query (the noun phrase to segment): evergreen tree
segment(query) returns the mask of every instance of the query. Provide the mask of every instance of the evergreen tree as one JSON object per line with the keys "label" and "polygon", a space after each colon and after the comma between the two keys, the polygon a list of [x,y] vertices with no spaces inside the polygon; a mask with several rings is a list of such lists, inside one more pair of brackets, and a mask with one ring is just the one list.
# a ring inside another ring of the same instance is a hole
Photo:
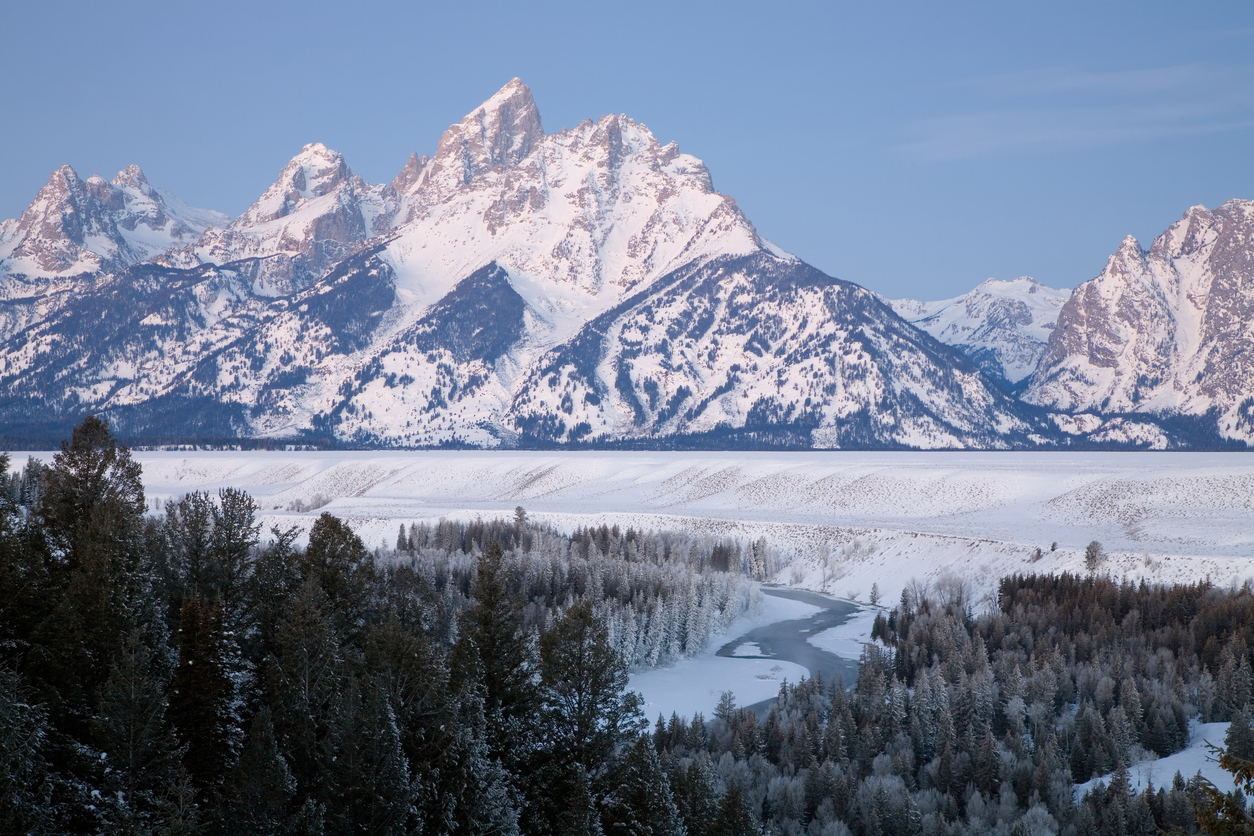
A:
{"label": "evergreen tree", "polygon": [[573,606],[540,640],[540,683],[543,717],[551,749],[562,758],[579,765],[592,777],[604,775],[618,747],[641,729],[644,724],[639,708],[639,695],[625,691],[627,680],[626,666],[610,647],[605,626],[593,613],[590,601]]}
{"label": "evergreen tree", "polygon": [[279,751],[269,709],[263,706],[252,719],[240,757],[229,775],[227,797],[231,800],[226,806],[226,824],[229,831],[239,833],[249,832],[261,836],[283,836],[291,831],[287,806],[295,791],[295,781],[285,760]]}
{"label": "evergreen tree", "polygon": [[346,638],[358,636],[364,627],[372,602],[373,586],[378,577],[373,557],[356,534],[340,519],[324,511],[310,529],[309,542],[304,554],[303,576],[316,580],[327,598],[333,620]]}
{"label": "evergreen tree", "polygon": [[65,556],[71,569],[86,558],[88,549],[126,543],[127,537],[138,533],[146,507],[139,464],[132,460],[129,449],[114,439],[105,420],[88,415],[73,431],[71,440],[63,443],[50,468],[45,472],[39,511],[46,533]]}
{"label": "evergreen tree", "polygon": [[694,758],[686,770],[676,769],[672,781],[673,793],[682,823],[689,836],[706,836],[717,815],[717,805],[707,765],[703,758]]}
{"label": "evergreen tree", "polygon": [[743,793],[738,785],[732,785],[719,801],[717,818],[707,832],[708,836],[759,836],[759,831],[746,805]]}
{"label": "evergreen tree", "polygon": [[402,752],[399,728],[385,691],[378,680],[367,678],[348,678],[340,700],[331,734],[334,753],[326,762],[327,779],[322,791],[328,804],[327,830],[341,833],[360,832],[390,836],[407,832],[419,822],[410,820],[416,795],[410,780],[408,763]]}
{"label": "evergreen tree", "polygon": [[217,785],[233,759],[234,733],[238,726],[232,714],[233,685],[224,667],[221,607],[216,601],[206,605],[196,596],[183,604],[178,632],[179,662],[173,679],[170,706],[171,720],[186,750],[184,763],[196,787],[201,790]]}
{"label": "evergreen tree", "polygon": [[332,751],[329,747],[337,707],[345,676],[343,655],[345,650],[332,622],[326,595],[317,581],[311,578],[290,601],[285,614],[276,626],[273,651],[267,664],[265,690],[280,749],[297,782],[297,803],[303,803],[307,799],[316,802],[326,784],[325,774]]}
{"label": "evergreen tree", "polygon": [[51,793],[48,785],[47,766],[43,753],[47,732],[46,712],[39,706],[31,704],[31,696],[16,671],[0,666],[0,833],[40,833],[48,824]]}
{"label": "evergreen tree", "polygon": [[159,656],[150,650],[151,639],[136,628],[128,635],[102,689],[96,714],[91,723],[94,743],[105,756],[107,767],[105,778],[107,789],[120,797],[133,827],[155,815],[164,792],[175,781],[181,752],[167,725],[167,701],[168,667]]}
{"label": "evergreen tree", "polygon": [[144,497],[139,465],[132,461],[128,450],[111,436],[106,422],[90,417],[83,421],[43,473],[36,516],[45,569],[41,574],[43,616],[30,632],[31,651],[24,655],[23,675],[50,712],[49,763],[58,771],[88,782],[98,769],[84,746],[90,739],[97,701],[129,633],[151,615],[151,570],[143,563]]}
{"label": "evergreen tree", "polygon": [[640,735],[613,774],[611,791],[603,803],[602,826],[605,836],[682,836],[685,832],[666,776],[663,771],[656,751],[647,735]]}
{"label": "evergreen tree", "polygon": [[474,603],[460,618],[459,658],[469,659],[473,647],[484,690],[484,708],[491,756],[514,771],[527,759],[536,733],[534,723],[539,702],[533,646],[523,626],[523,606],[517,594],[518,583],[512,580],[500,544],[493,542],[487,545],[477,562],[477,572],[471,593]]}

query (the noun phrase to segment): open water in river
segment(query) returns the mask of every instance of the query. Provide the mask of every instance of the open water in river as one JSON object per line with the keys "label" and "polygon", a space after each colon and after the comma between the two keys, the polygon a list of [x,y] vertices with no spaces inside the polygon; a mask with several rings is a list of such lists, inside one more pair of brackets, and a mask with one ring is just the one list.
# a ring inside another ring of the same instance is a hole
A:
{"label": "open water in river", "polygon": [[[825,630],[844,624],[857,612],[858,607],[850,602],[835,600],[816,593],[800,590],[772,588],[763,586],[762,591],[765,595],[794,600],[821,608],[819,612],[804,618],[776,622],[759,627],[725,644],[717,651],[717,655],[725,657],[737,656],[736,649],[747,643],[758,645],[760,654],[747,656],[742,653],[737,658],[768,658],[793,662],[806,667],[811,678],[821,674],[826,684],[842,679],[847,689],[855,684],[857,672],[857,659],[846,659],[810,644],[807,639]],[[760,714],[768,711],[773,699],[747,706]]]}

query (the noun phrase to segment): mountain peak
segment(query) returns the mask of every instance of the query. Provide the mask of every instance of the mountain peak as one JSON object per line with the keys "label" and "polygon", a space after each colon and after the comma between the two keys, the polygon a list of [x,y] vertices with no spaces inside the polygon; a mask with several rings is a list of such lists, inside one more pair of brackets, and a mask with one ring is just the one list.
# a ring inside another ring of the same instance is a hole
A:
{"label": "mountain peak", "polygon": [[143,191],[150,188],[149,183],[143,171],[138,165],[130,164],[120,171],[112,181],[112,185],[121,188],[131,186]]}
{"label": "mountain peak", "polygon": [[286,217],[307,200],[329,194],[352,176],[341,153],[320,143],[312,143],[304,146],[301,151],[287,162],[275,181],[246,212],[231,224],[235,227],[252,226]]}
{"label": "mountain peak", "polygon": [[302,151],[291,159],[280,174],[279,184],[289,185],[303,197],[315,197],[327,194],[342,182],[348,179],[351,174],[341,153],[320,143],[313,143],[303,146]]}
{"label": "mountain peak", "polygon": [[425,155],[420,157],[417,152],[413,152],[401,170],[390,184],[392,189],[398,193],[407,192],[419,179],[423,170],[431,159]]}
{"label": "mountain peak", "polygon": [[544,136],[540,116],[530,89],[516,77],[458,123],[449,127],[442,136],[436,158],[447,166],[454,163],[460,169],[461,181],[468,184],[478,173],[494,168],[514,166],[527,157]]}

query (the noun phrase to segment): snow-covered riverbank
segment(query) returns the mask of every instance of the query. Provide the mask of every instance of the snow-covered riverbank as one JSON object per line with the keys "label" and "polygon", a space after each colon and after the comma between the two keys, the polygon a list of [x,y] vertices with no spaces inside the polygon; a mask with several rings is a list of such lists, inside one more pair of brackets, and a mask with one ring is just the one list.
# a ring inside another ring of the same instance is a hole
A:
{"label": "snow-covered riverbank", "polygon": [[[1222,747],[1230,723],[1224,722],[1202,724],[1190,720],[1189,745],[1183,750],[1163,758],[1147,760],[1128,767],[1130,787],[1136,792],[1142,792],[1151,782],[1155,788],[1170,787],[1174,776],[1178,771],[1186,781],[1199,772],[1216,787],[1226,792],[1233,788],[1233,776],[1219,767],[1216,757],[1208,750],[1207,743]],[[1109,786],[1112,775],[1106,775],[1075,786],[1075,798],[1080,799],[1100,782]]]}
{"label": "snow-covered riverbank", "polygon": [[660,715],[668,719],[673,712],[689,718],[699,711],[710,718],[724,691],[732,691],[738,705],[750,705],[776,696],[784,679],[795,684],[809,673],[802,665],[780,660],[716,656],[715,652],[722,644],[755,628],[781,621],[804,618],[818,612],[819,608],[801,602],[763,595],[763,607],[760,612],[736,622],[728,631],[712,639],[704,654],[682,660],[670,667],[634,673],[630,676],[629,689],[641,694],[644,700],[643,711],[651,722]]}

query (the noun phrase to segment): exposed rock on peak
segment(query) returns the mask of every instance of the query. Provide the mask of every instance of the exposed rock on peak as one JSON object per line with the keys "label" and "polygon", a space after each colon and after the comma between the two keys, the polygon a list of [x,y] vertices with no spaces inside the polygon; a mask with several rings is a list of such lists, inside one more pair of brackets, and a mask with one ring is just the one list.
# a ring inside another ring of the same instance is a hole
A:
{"label": "exposed rock on peak", "polygon": [[1145,251],[1133,237],[1126,238],[1098,277],[1079,286],[1063,308],[1056,331],[1025,396],[1029,401],[1065,411],[1140,412],[1168,415],[1217,415],[1219,434],[1232,438],[1254,440],[1254,415],[1248,405],[1254,402],[1254,360],[1249,351],[1254,310],[1254,201],[1231,200],[1214,210],[1193,206]]}
{"label": "exposed rock on peak", "polygon": [[417,181],[430,161],[429,157],[425,155],[421,156],[414,152],[400,171],[390,184],[392,189],[398,193],[404,193],[410,190]]}
{"label": "exposed rock on peak", "polygon": [[469,182],[475,170],[481,171],[491,167],[516,165],[527,157],[544,136],[539,112],[529,88],[515,77],[479,107],[445,132],[437,154],[457,154],[472,170],[465,171],[465,182]]}
{"label": "exposed rock on peak", "polygon": [[285,165],[276,180],[247,211],[231,224],[231,228],[240,229],[287,217],[307,201],[330,194],[350,178],[351,174],[340,152],[329,149],[321,143],[308,144]]}
{"label": "exposed rock on peak", "polygon": [[0,275],[20,276],[25,281],[114,272],[195,240],[209,224],[228,220],[220,213],[193,209],[172,196],[152,188],[139,166],[131,165],[119,172],[112,183],[97,174],[83,181],[71,166],[65,165],[55,170],[21,218],[0,224]]}
{"label": "exposed rock on peak", "polygon": [[138,165],[129,164],[117,174],[112,182],[114,186],[121,188],[131,187],[140,190],[150,189],[151,187],[143,171]]}
{"label": "exposed rock on peak", "polygon": [[[540,115],[529,88],[516,77],[477,108],[444,132],[435,155],[423,178],[407,178],[406,189],[424,188],[428,192],[434,191],[445,197],[490,172],[498,172],[518,165],[524,161],[544,138]],[[433,202],[429,194],[425,202]]]}
{"label": "exposed rock on peak", "polygon": [[307,287],[333,266],[356,251],[365,241],[388,228],[395,206],[394,192],[387,186],[369,186],[349,170],[342,154],[318,142],[304,146],[283,168],[274,182],[247,211],[222,229],[209,229],[193,247],[170,263],[184,268],[199,263],[225,264],[247,258],[260,258],[268,260],[255,291],[267,295],[282,295]]}

